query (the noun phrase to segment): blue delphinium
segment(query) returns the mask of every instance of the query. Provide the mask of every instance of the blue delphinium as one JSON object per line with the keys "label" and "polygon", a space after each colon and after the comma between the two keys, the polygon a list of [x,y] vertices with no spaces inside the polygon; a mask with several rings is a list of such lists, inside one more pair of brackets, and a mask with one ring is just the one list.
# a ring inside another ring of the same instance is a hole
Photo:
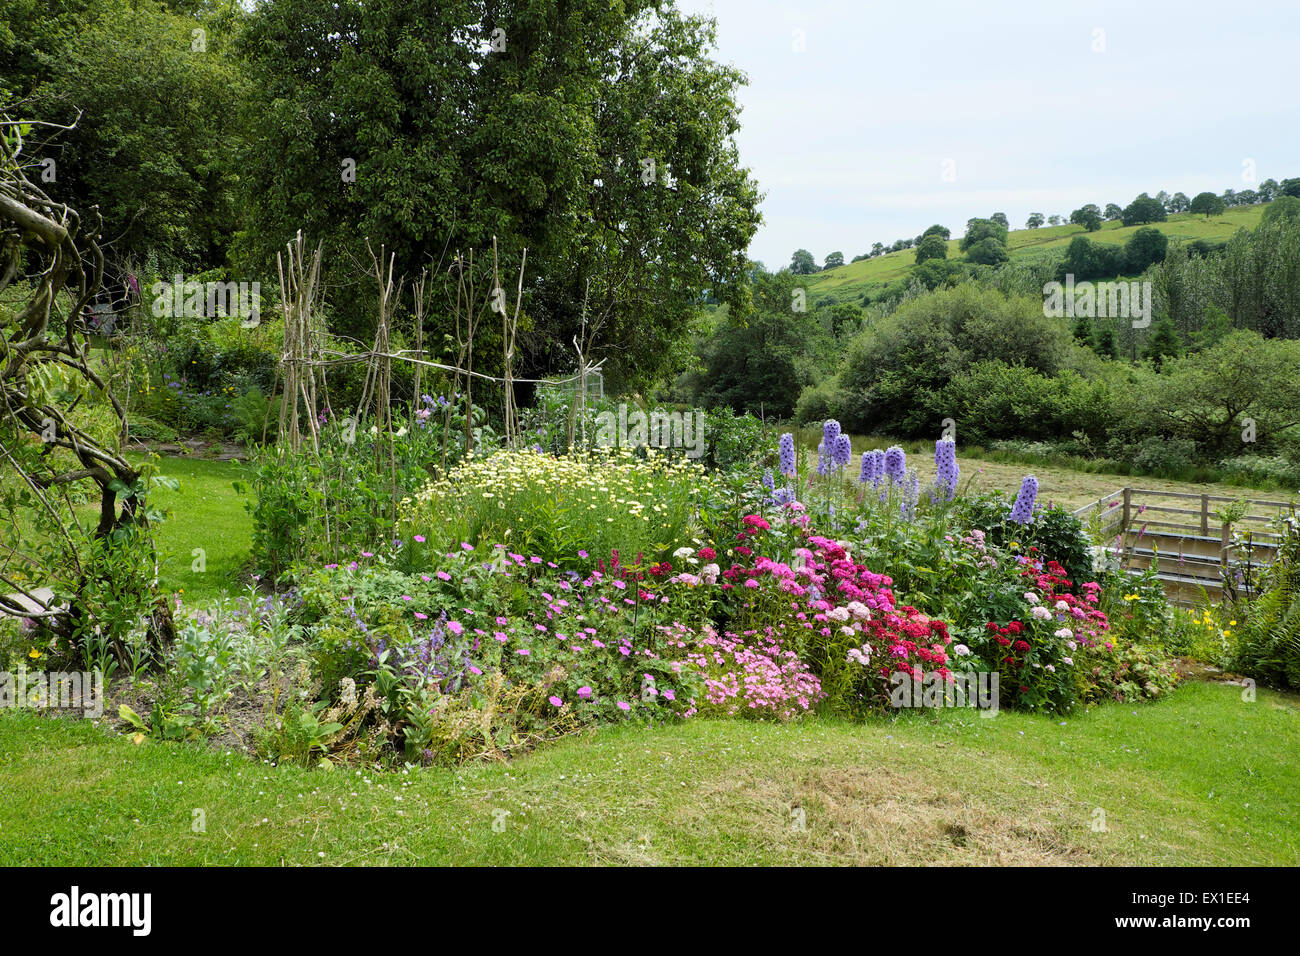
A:
{"label": "blue delphinium", "polygon": [[836,468],[842,469],[850,463],[852,456],[851,439],[847,434],[841,433],[836,436],[831,448],[832,461]]}
{"label": "blue delphinium", "polygon": [[959,479],[960,470],[956,458],[955,442],[950,439],[941,439],[936,442],[935,454],[936,476],[935,482],[936,490],[935,499],[942,501],[951,501],[955,495]]}
{"label": "blue delphinium", "polygon": [[896,483],[902,482],[907,472],[906,455],[903,449],[898,446],[892,446],[884,453],[884,475]]}
{"label": "blue delphinium", "polygon": [[859,480],[863,483],[870,482],[873,486],[878,488],[884,474],[884,452],[878,449],[868,452],[864,452],[862,456],[862,462]]}
{"label": "blue delphinium", "polygon": [[914,469],[907,472],[903,479],[899,482],[902,486],[902,496],[900,502],[900,514],[903,519],[910,522],[914,519],[920,491],[919,474]]}
{"label": "blue delphinium", "polygon": [[818,460],[817,471],[819,475],[825,476],[831,471],[832,465],[832,459],[825,442],[818,445]]}
{"label": "blue delphinium", "polygon": [[1029,523],[1033,517],[1036,498],[1038,490],[1038,483],[1036,477],[1028,474],[1023,480],[1009,517],[1011,521],[1024,525]]}
{"label": "blue delphinium", "polygon": [[841,433],[841,427],[837,420],[830,419],[825,421],[823,427],[823,446],[828,450],[832,448],[835,441]]}
{"label": "blue delphinium", "polygon": [[796,470],[796,457],[793,433],[786,432],[781,435],[779,440],[780,472],[787,477],[794,477]]}

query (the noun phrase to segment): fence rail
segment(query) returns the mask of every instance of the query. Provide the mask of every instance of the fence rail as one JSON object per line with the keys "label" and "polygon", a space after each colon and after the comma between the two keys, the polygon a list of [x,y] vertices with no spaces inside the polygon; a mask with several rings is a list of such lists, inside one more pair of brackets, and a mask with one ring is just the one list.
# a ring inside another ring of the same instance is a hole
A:
{"label": "fence rail", "polygon": [[1171,599],[1182,604],[1194,603],[1201,596],[1224,599],[1238,586],[1237,576],[1244,573],[1237,565],[1256,567],[1272,562],[1280,537],[1267,527],[1282,512],[1297,507],[1297,502],[1166,491],[1126,487],[1114,491],[1072,513],[1104,538],[1114,537],[1111,549],[1121,555],[1126,568],[1140,571],[1154,566]]}

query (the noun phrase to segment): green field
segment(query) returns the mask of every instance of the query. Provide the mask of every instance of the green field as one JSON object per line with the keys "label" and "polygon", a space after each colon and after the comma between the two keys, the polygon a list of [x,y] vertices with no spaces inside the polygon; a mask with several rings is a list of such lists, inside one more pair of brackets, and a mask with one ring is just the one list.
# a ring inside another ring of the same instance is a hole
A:
{"label": "green field", "polygon": [[1256,702],[1243,702],[1241,687],[1189,682],[1158,703],[1104,706],[1064,721],[1003,711],[990,720],[956,709],[853,724],[814,719],[787,724],[695,720],[659,728],[625,725],[600,729],[509,763],[387,773],[274,766],[192,745],[145,743],[107,734],[90,722],[14,713],[0,714],[0,865],[613,864],[1300,865],[1300,805],[1293,796],[1300,765],[1300,710],[1296,696],[1261,691]]}
{"label": "green field", "polygon": [[[887,283],[904,277],[915,263],[915,249],[908,249],[848,264],[808,276],[809,290],[812,295],[834,291],[840,294],[859,295],[861,286],[877,283]],[[1207,217],[1188,213],[1172,214],[1166,222],[1150,224],[1174,240],[1191,241],[1202,239],[1217,241],[1226,240],[1243,228],[1253,229],[1259,222],[1268,204],[1229,208],[1222,215]],[[1064,249],[1076,235],[1085,235],[1092,241],[1123,245],[1140,226],[1125,227],[1118,221],[1104,223],[1100,231],[1089,233],[1080,225],[1045,226],[1035,230],[1023,229],[1011,231],[1008,236],[1008,250],[1012,258],[1054,249]],[[958,238],[947,242],[949,260],[961,257]]]}

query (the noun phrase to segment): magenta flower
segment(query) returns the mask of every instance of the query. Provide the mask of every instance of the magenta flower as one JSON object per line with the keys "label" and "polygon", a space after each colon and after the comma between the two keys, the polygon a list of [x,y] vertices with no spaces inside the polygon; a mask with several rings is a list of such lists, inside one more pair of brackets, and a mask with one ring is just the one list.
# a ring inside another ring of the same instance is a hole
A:
{"label": "magenta flower", "polygon": [[563,706],[563,700],[557,696],[553,695],[549,698],[549,702],[554,706],[558,708]]}
{"label": "magenta flower", "polygon": [[627,702],[619,701],[616,706],[621,710],[626,711],[630,711],[630,706]]}
{"label": "magenta flower", "polygon": [[579,688],[577,692],[579,697],[586,699],[591,697],[593,692],[591,687],[584,685],[583,687]]}

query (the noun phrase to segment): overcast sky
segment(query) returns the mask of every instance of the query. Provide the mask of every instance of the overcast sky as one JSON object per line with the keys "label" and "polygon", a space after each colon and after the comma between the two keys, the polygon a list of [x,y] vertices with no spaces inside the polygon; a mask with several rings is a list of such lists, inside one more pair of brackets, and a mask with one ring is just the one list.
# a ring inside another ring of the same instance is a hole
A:
{"label": "overcast sky", "polygon": [[1081,2],[1061,0],[775,2],[771,0],[677,0],[680,8],[717,17],[719,59],[745,70],[751,83],[741,90],[740,154],[764,193],[763,220],[749,253],[772,269],[788,264],[795,248],[808,248],[820,262],[835,249],[850,259],[880,242],[915,236],[935,222],[959,232],[968,218],[1002,211],[1018,229],[1031,212],[1066,214],[1087,202],[1125,204],[1140,192],[1251,189],[1254,181],[1300,176],[1300,0],[1268,2]]}

